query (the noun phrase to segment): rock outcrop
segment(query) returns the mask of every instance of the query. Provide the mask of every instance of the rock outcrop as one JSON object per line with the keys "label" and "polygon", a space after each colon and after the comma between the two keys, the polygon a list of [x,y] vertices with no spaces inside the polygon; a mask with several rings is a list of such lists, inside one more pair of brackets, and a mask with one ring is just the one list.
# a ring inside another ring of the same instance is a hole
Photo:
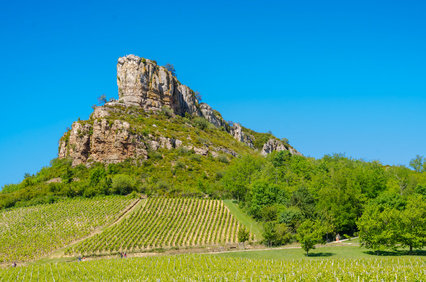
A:
{"label": "rock outcrop", "polygon": [[122,102],[127,105],[139,106],[147,111],[151,110],[155,112],[161,111],[163,107],[167,107],[173,110],[174,114],[184,116],[186,112],[192,115],[201,116],[198,102],[193,91],[188,87],[180,83],[165,67],[156,65],[156,62],[133,55],[119,58],[117,66],[117,82],[119,90],[119,98],[118,102]]}
{"label": "rock outcrop", "polygon": [[[224,154],[238,156],[234,150],[224,147],[222,142],[214,146],[205,144],[195,146],[190,138],[182,138],[186,143],[178,139],[162,136],[163,129],[158,129],[155,135],[138,133],[124,117],[132,116],[136,118],[140,115],[140,111],[146,113],[163,111],[174,117],[181,116],[203,117],[216,127],[227,132],[237,140],[254,149],[254,137],[245,133],[240,125],[235,123],[230,127],[220,114],[205,103],[199,103],[193,90],[179,82],[175,76],[163,66],[158,66],[156,62],[133,55],[129,55],[118,59],[117,70],[117,81],[119,92],[119,100],[111,101],[102,106],[96,107],[89,120],[82,122],[74,122],[71,129],[60,139],[58,158],[71,157],[73,166],[81,164],[89,165],[93,162],[117,163],[129,158],[146,159],[150,150],[155,151],[161,148],[171,149],[183,146],[197,154],[206,156],[210,154],[214,157]],[[291,147],[285,146],[276,140],[272,139],[263,145],[261,153],[265,155],[273,151],[289,150],[293,154],[302,155]]]}
{"label": "rock outcrop", "polygon": [[274,151],[281,151],[288,150],[292,155],[296,155],[303,156],[302,154],[295,150],[295,149],[288,146],[287,147],[281,142],[275,139],[270,139],[264,144],[262,149],[261,154],[265,156],[270,153]]}
{"label": "rock outcrop", "polygon": [[253,142],[250,137],[243,132],[242,129],[241,125],[237,123],[234,123],[230,130],[230,134],[237,140],[244,143],[251,148],[254,148],[253,143]]}

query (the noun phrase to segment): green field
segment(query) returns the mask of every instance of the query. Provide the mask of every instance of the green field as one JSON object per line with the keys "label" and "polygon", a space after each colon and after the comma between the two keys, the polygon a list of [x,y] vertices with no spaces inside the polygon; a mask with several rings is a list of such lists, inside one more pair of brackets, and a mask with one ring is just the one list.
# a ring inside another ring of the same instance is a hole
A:
{"label": "green field", "polygon": [[228,252],[219,254],[217,256],[237,258],[260,259],[278,259],[282,260],[305,259],[311,260],[328,259],[355,259],[400,258],[410,258],[425,259],[426,255],[425,251],[417,251],[415,255],[408,255],[407,250],[397,251],[390,251],[382,252],[378,257],[374,251],[358,246],[358,240],[353,241],[345,241],[345,243],[335,244],[329,244],[325,246],[317,246],[317,248],[309,252],[309,256],[299,247],[297,245],[293,246],[285,246],[281,248],[276,248],[265,250],[253,250],[241,252]]}
{"label": "green field", "polygon": [[0,269],[0,281],[127,281],[263,281],[399,281],[424,281],[426,277],[426,260],[415,258],[383,258],[361,259],[348,259],[302,260],[298,259],[290,260],[261,260],[201,255],[181,255],[179,256],[169,256],[121,259],[99,260],[80,262],[36,265],[5,269]]}
{"label": "green field", "polygon": [[8,263],[14,261],[27,261],[40,258],[57,249],[64,247],[74,241],[89,235],[94,231],[106,225],[110,224],[119,217],[121,212],[135,200],[128,197],[116,196],[90,199],[77,199],[51,204],[0,211],[0,263]]}

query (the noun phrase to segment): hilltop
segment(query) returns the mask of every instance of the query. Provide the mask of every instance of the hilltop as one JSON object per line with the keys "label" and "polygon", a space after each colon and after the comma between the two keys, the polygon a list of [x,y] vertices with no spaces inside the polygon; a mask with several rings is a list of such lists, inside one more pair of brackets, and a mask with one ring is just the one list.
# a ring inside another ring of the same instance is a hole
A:
{"label": "hilltop", "polygon": [[[180,83],[171,71],[151,60],[131,55],[118,58],[117,71],[117,80],[119,99],[107,102],[102,106],[96,107],[89,120],[73,122],[71,129],[64,134],[60,141],[58,157],[62,159],[70,157],[74,166],[96,162],[111,163],[117,163],[129,158],[147,160],[150,151],[156,151],[160,148],[172,149],[181,147],[194,151],[197,155],[217,157],[221,154],[234,157],[251,149],[265,155],[273,151],[288,150],[291,154],[302,155],[287,143],[282,141],[270,134],[257,133],[244,127],[237,123],[226,122],[218,111],[214,110],[206,103],[200,103],[194,91],[187,86]],[[206,136],[201,138],[200,133],[191,129],[194,125],[201,130],[210,130]],[[221,139],[214,139],[216,130],[226,132],[229,136],[221,135]],[[159,120],[158,115],[165,115],[168,119],[163,122]],[[230,137],[241,143],[236,145]]]}

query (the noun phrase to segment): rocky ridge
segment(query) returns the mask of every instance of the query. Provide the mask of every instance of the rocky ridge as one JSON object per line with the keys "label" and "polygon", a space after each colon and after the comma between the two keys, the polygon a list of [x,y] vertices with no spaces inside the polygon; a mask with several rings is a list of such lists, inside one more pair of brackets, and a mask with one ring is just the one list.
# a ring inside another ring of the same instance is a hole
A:
{"label": "rocky ridge", "polygon": [[[238,141],[243,143],[251,149],[255,149],[253,143],[254,137],[244,132],[239,124],[235,123],[231,126],[224,120],[220,114],[205,103],[201,103],[196,99],[194,91],[179,82],[165,67],[157,65],[155,61],[142,58],[133,55],[129,55],[118,59],[117,70],[117,83],[119,91],[119,100],[111,101],[102,106],[96,107],[88,121],[77,121],[73,123],[72,128],[60,139],[58,158],[72,157],[73,166],[81,164],[89,164],[94,162],[117,163],[129,158],[135,158],[148,159],[148,151],[156,151],[161,148],[168,149],[182,147],[193,151],[197,154],[206,156],[210,154],[215,157],[222,153],[236,156],[237,154],[234,150],[213,144],[198,146],[189,140],[180,140],[176,138],[138,132],[128,121],[123,120],[126,115],[140,116],[142,110],[147,116],[164,113],[173,118],[181,117],[196,118],[204,118],[215,127],[227,132]],[[293,148],[275,139],[271,139],[262,146],[261,154],[266,155],[273,151],[289,150],[293,154],[302,155]]]}

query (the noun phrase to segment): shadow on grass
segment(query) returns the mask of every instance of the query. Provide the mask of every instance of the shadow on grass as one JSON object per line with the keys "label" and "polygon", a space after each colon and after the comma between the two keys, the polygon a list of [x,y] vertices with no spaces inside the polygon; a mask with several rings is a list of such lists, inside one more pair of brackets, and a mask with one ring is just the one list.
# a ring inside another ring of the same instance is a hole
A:
{"label": "shadow on grass", "polygon": [[405,250],[397,250],[395,251],[378,251],[380,252],[374,251],[364,251],[364,253],[369,255],[376,256],[426,256],[426,250],[414,250],[412,255],[409,254],[409,251]]}
{"label": "shadow on grass", "polygon": [[309,253],[309,255],[307,256],[305,253],[305,257],[328,257],[335,255],[335,253],[325,252],[322,252],[318,253]]}

